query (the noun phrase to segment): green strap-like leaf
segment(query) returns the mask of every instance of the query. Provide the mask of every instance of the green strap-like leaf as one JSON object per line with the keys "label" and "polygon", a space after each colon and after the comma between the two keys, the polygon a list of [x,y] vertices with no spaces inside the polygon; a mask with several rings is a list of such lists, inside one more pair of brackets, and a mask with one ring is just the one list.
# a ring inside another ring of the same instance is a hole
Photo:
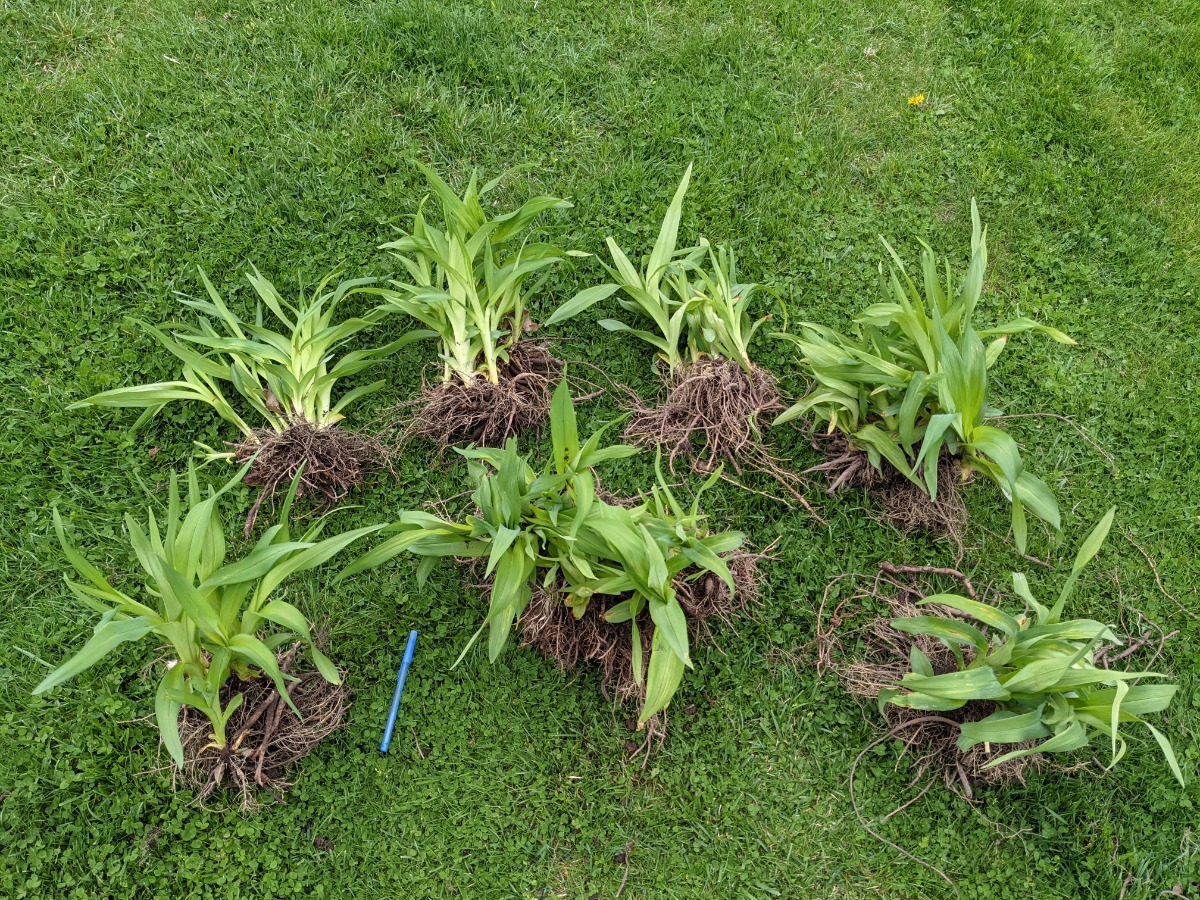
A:
{"label": "green strap-like leaf", "polygon": [[982,652],[986,652],[987,642],[982,632],[968,623],[942,617],[930,616],[916,616],[918,617],[897,618],[891,620],[892,627],[901,632],[914,635],[927,635],[938,638],[950,645],[972,645]]}
{"label": "green strap-like leaf", "polygon": [[1043,480],[1027,471],[1021,471],[1016,483],[1015,497],[1032,513],[1057,531],[1061,529],[1059,507],[1053,494]]}
{"label": "green strap-like leaf", "polygon": [[1016,635],[1020,630],[1020,625],[1016,619],[1007,613],[987,604],[957,595],[949,594],[937,594],[925,598],[917,604],[923,606],[935,604],[943,605],[967,614],[990,627],[995,628],[1010,636]]}
{"label": "green strap-like leaf", "polygon": [[387,526],[380,524],[356,529],[325,539],[318,543],[291,556],[269,571],[263,578],[256,592],[258,597],[267,598],[281,582],[293,574],[309,570],[323,564],[362,537],[380,530]]}
{"label": "green strap-like leaf", "polygon": [[950,711],[962,708],[968,701],[961,698],[944,698],[922,693],[918,691],[904,692],[894,689],[882,689],[878,697],[880,709],[889,704],[906,708],[930,711]]}
{"label": "green strap-like leaf", "polygon": [[[678,688],[686,666],[678,655],[670,649],[660,629],[656,627],[651,643],[651,654],[646,679],[646,697],[638,722],[639,726],[643,725],[655,714],[667,707]],[[635,664],[640,661],[640,639],[635,630],[634,639],[638,651],[635,655]]]}
{"label": "green strap-like leaf", "polygon": [[674,254],[684,199],[689,183],[693,165],[689,164],[668,208],[661,225],[659,234],[648,259],[646,283],[648,290],[654,291],[663,272]]}
{"label": "green strap-like leaf", "polygon": [[649,601],[649,610],[655,625],[655,639],[661,634],[665,646],[681,660],[686,667],[692,668],[688,644],[687,620],[682,608],[675,598],[665,601],[652,598]]}
{"label": "green strap-like leaf", "polygon": [[666,339],[647,331],[634,328],[618,320],[610,319],[602,319],[597,323],[604,329],[611,332],[626,332],[650,344],[660,351],[665,356],[670,357],[673,351],[678,351]]}
{"label": "green strap-like leaf", "polygon": [[223,566],[202,582],[199,589],[204,592],[217,587],[242,582],[251,582],[257,579],[277,565],[280,559],[294,552],[308,548],[312,544],[293,541],[258,548],[239,561]]}
{"label": "green strap-like leaf", "polygon": [[1069,752],[1084,747],[1088,744],[1089,738],[1086,729],[1078,722],[1073,720],[1061,730],[1057,732],[1054,736],[1031,748],[1015,750],[990,761],[984,768],[989,769],[1013,759],[1025,757],[1036,753]]}
{"label": "green strap-like leaf", "polygon": [[620,289],[620,285],[612,283],[607,283],[583,289],[553,312],[545,322],[547,326],[555,325],[572,318],[585,311],[596,303],[606,299]]}
{"label": "green strap-like leaf", "polygon": [[1006,699],[1010,694],[997,679],[993,669],[985,666],[979,668],[963,670],[929,677],[910,673],[902,679],[901,684],[904,688],[930,696],[947,700]]}
{"label": "green strap-like leaf", "polygon": [[926,488],[914,474],[897,440],[893,438],[877,426],[873,424],[863,427],[853,434],[853,441],[869,449],[874,449],[898,471],[915,484],[924,489]]}
{"label": "green strap-like leaf", "polygon": [[1165,758],[1172,773],[1182,787],[1187,787],[1186,782],[1171,743],[1160,731],[1148,722],[1143,722],[1159,746]]}
{"label": "green strap-like leaf", "polygon": [[308,622],[304,615],[293,605],[281,600],[272,600],[257,611],[257,615],[267,620],[284,627],[311,642],[311,636]]}
{"label": "green strap-like leaf", "polygon": [[957,741],[957,747],[960,752],[965,752],[980,743],[1019,743],[1049,736],[1051,732],[1042,721],[1043,706],[1039,706],[1034,710],[1021,714],[1000,710],[979,721],[963,723],[960,727],[960,735]]}
{"label": "green strap-like leaf", "polygon": [[910,647],[909,653],[910,667],[912,672],[916,674],[928,677],[932,677],[936,674],[931,662],[928,658],[918,647],[915,642]]}
{"label": "green strap-like leaf", "polygon": [[565,375],[554,392],[551,405],[550,416],[554,466],[557,473],[561,475],[566,473],[572,460],[580,453],[579,437],[575,410],[568,383]]}
{"label": "green strap-like leaf", "polygon": [[303,719],[302,715],[296,707],[287,692],[285,677],[295,680],[292,676],[284,676],[273,653],[262,641],[252,635],[236,634],[226,643],[229,649],[263,671],[266,675],[272,679],[281,697],[298,718]]}
{"label": "green strap-like leaf", "polygon": [[[1139,684],[1131,686],[1125,696],[1120,708],[1120,722],[1136,721],[1138,717],[1158,713],[1167,709],[1178,689],[1177,685],[1143,685]],[[1079,699],[1071,702],[1078,712],[1100,719],[1110,718],[1112,706],[1116,698],[1116,689],[1091,690]]]}
{"label": "green strap-like leaf", "polygon": [[341,676],[333,662],[322,652],[315,646],[310,646],[308,652],[321,675],[328,682],[336,685],[341,683]]}
{"label": "green strap-like leaf", "polygon": [[496,531],[491,542],[491,547],[484,574],[485,578],[491,575],[497,564],[514,542],[522,533],[520,529],[500,526]]}
{"label": "green strap-like leaf", "polygon": [[1023,463],[1016,442],[1007,434],[994,426],[980,425],[971,430],[969,447],[974,452],[984,454],[998,466],[1006,478],[1008,491],[1012,493],[1015,489],[1018,478],[1023,470]]}
{"label": "green strap-like leaf", "polygon": [[156,722],[164,745],[175,764],[181,768],[184,764],[183,749],[178,727],[178,718],[182,705],[177,696],[182,690],[185,671],[185,665],[177,661],[164,675],[156,692],[155,711]]}
{"label": "green strap-like leaf", "polygon": [[926,383],[927,377],[924,372],[917,371],[913,373],[900,408],[898,420],[899,438],[907,454],[911,457],[914,453],[913,446],[917,440],[916,427],[918,413],[922,406],[926,393]]}
{"label": "green strap-like leaf", "polygon": [[734,580],[726,561],[722,558],[703,542],[693,540],[683,546],[680,550],[685,557],[700,568],[716,574],[725,584],[729,590],[732,598],[735,588]]}
{"label": "green strap-like leaf", "polygon": [[211,394],[200,387],[185,381],[175,381],[119,388],[99,393],[70,405],[68,411],[92,406],[113,407],[157,408],[172,400],[195,400],[211,402]]}
{"label": "green strap-like leaf", "polygon": [[1081,544],[1072,567],[1072,573],[1079,573],[1087,564],[1098,553],[1107,537],[1115,517],[1116,507],[1110,508]]}
{"label": "green strap-like leaf", "polygon": [[92,636],[81,650],[49,675],[33,689],[35,695],[44,693],[91,667],[122,643],[139,639],[151,631],[153,627],[152,621],[139,617],[128,619],[104,619],[96,628]]}
{"label": "green strap-like leaf", "polygon": [[1049,622],[1057,622],[1070,596],[1079,577],[1089,561],[1099,552],[1108,534],[1115,516],[1116,507],[1111,507],[1083,541],[1078,551],[1070,573],[1061,590],[1060,594],[1049,615]]}
{"label": "green strap-like leaf", "polygon": [[1035,612],[1039,625],[1045,624],[1048,614],[1050,610],[1033,597],[1026,574],[1013,572],[1013,580],[1014,590],[1019,597],[1026,601]]}

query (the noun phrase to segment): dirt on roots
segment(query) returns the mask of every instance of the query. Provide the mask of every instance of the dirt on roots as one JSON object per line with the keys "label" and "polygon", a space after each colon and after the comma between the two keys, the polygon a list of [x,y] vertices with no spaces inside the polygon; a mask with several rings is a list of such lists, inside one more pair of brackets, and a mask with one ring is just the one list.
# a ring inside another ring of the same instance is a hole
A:
{"label": "dirt on roots", "polygon": [[234,460],[239,464],[254,460],[243,482],[262,488],[247,516],[244,533],[249,538],[262,504],[270,498],[273,511],[277,493],[288,489],[303,463],[304,468],[296,496],[315,498],[320,505],[334,505],[376,469],[387,464],[389,453],[379,440],[346,430],[336,425],[319,428],[301,418],[294,420],[284,432],[278,432],[270,428],[257,429],[252,437],[234,445]]}
{"label": "dirt on roots", "polygon": [[[223,786],[232,789],[239,798],[243,811],[253,807],[261,790],[281,799],[289,785],[288,770],[312,751],[313,747],[342,725],[349,693],[344,684],[331,684],[317,671],[305,671],[284,684],[302,719],[285,703],[270,677],[262,676],[245,683],[233,677],[222,689],[221,700],[223,708],[237,693],[243,694],[243,702],[226,725],[227,747],[213,747],[211,721],[192,706],[182,708],[178,724],[186,762],[178,774],[195,790],[197,800],[203,801]],[[299,643],[277,657],[281,670],[288,674],[295,666]]]}
{"label": "dirt on roots", "polygon": [[430,441],[440,453],[453,446],[472,444],[481,447],[502,447],[509,438],[523,431],[541,426],[548,416],[554,390],[564,371],[563,363],[551,354],[546,344],[521,340],[510,349],[508,359],[498,365],[498,384],[480,376],[468,384],[457,380],[424,386],[418,399],[404,406],[412,415],[402,434],[401,443],[418,436]]}
{"label": "dirt on roots", "polygon": [[805,474],[824,473],[829,481],[826,493],[833,495],[844,489],[859,488],[867,490],[881,504],[880,519],[897,527],[906,534],[915,530],[927,530],[942,534],[961,547],[966,530],[968,515],[959,487],[963,479],[963,469],[946,451],[939,457],[937,499],[931,499],[922,489],[891,466],[884,464],[882,473],[872,466],[866,452],[850,445],[842,434],[837,432],[827,436],[814,436],[814,447],[825,450],[827,460],[807,470]]}
{"label": "dirt on roots", "polygon": [[[632,630],[629,622],[614,624],[603,619],[606,610],[628,598],[595,596],[580,619],[576,618],[558,590],[537,586],[519,622],[522,647],[533,647],[563,670],[574,670],[583,663],[599,669],[601,691],[614,705],[641,704],[645,698],[645,669],[649,661],[654,625],[646,609],[637,618],[642,647],[643,675],[641,687],[634,676]],[[725,557],[734,580],[735,590],[732,597],[725,582],[709,571],[696,575],[694,570],[680,574],[675,583],[676,595],[686,615],[692,647],[711,641],[710,619],[728,623],[738,611],[758,598],[757,564],[763,555],[740,550]],[[634,753],[648,751],[653,743],[661,743],[666,731],[665,716],[661,713],[646,723],[646,740]]]}

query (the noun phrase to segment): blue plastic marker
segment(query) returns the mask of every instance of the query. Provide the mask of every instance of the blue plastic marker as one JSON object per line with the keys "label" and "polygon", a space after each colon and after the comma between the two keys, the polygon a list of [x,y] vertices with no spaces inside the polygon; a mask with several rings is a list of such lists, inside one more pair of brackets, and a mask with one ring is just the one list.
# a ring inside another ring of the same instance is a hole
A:
{"label": "blue plastic marker", "polygon": [[410,633],[398,676],[389,714],[387,719],[384,734],[380,746],[380,750],[383,754],[388,752],[401,701],[402,694],[405,682],[414,653],[418,632],[414,629]]}

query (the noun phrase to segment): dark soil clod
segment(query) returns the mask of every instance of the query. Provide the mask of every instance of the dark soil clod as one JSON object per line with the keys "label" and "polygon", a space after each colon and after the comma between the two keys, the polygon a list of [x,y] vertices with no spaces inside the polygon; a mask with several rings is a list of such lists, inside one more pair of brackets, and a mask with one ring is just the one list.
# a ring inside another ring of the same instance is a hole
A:
{"label": "dark soil clod", "polygon": [[453,446],[471,444],[483,447],[502,447],[507,440],[518,433],[541,425],[548,415],[554,389],[563,372],[563,364],[551,354],[546,344],[522,341],[511,347],[508,360],[499,364],[499,382],[494,384],[482,376],[469,384],[452,381],[424,387],[416,404],[420,405],[403,431],[402,442],[417,436],[429,440],[440,453]]}
{"label": "dark soil clod", "polygon": [[297,419],[282,433],[269,428],[258,429],[253,437],[234,446],[234,461],[240,464],[254,460],[243,482],[262,489],[247,516],[244,533],[249,538],[261,506],[269,498],[273,509],[277,491],[287,491],[303,463],[304,468],[296,493],[297,497],[310,497],[325,505],[336,504],[375,469],[387,463],[388,453],[380,441],[334,426],[318,428],[302,419]]}
{"label": "dark soil clod", "polygon": [[[203,801],[221,787],[230,787],[239,794],[243,810],[254,806],[257,792],[264,790],[280,798],[290,785],[286,778],[289,769],[340,726],[346,710],[347,688],[329,683],[316,671],[307,671],[286,684],[289,697],[303,716],[300,720],[282,699],[272,680],[265,675],[247,683],[233,678],[222,689],[222,705],[239,692],[245,698],[226,726],[227,746],[219,750],[212,746],[212,727],[207,717],[190,706],[182,708],[178,725],[186,759],[181,774],[196,790],[196,799]],[[280,668],[286,673],[294,666],[299,644],[279,656]]]}

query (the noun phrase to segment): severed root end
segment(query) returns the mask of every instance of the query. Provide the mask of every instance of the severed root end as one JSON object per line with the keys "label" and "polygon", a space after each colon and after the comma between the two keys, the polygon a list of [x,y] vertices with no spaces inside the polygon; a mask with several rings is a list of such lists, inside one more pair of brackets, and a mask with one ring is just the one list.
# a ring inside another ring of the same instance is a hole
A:
{"label": "severed root end", "polygon": [[257,430],[254,436],[234,446],[234,462],[243,463],[253,458],[254,462],[244,480],[246,484],[262,488],[246,519],[245,534],[249,538],[262,504],[270,498],[273,510],[276,492],[288,490],[302,464],[304,468],[297,490],[297,496],[315,498],[319,504],[334,505],[374,470],[387,462],[388,452],[381,442],[334,425],[319,429],[303,419],[296,419],[283,433],[267,428]]}
{"label": "severed root end", "polygon": [[481,377],[467,385],[457,380],[424,388],[419,401],[422,405],[403,431],[402,442],[417,436],[431,441],[440,453],[453,446],[471,444],[483,447],[502,447],[507,440],[518,433],[541,425],[548,416],[554,388],[563,373],[563,364],[551,355],[546,345],[520,341],[511,348],[508,361],[500,364],[499,383],[495,384]]}
{"label": "severed root end", "polygon": [[855,488],[872,489],[889,477],[872,467],[867,453],[851,445],[840,431],[830,434],[814,432],[810,435],[814,449],[821,449],[825,453],[826,461],[807,469],[806,473],[824,473],[828,479],[827,493],[832,496],[844,489]]}
{"label": "severed root end", "polygon": [[[183,707],[178,723],[186,761],[179,775],[195,789],[197,800],[203,801],[221,788],[231,788],[238,797],[243,811],[254,807],[262,790],[280,799],[289,786],[288,771],[342,724],[349,694],[344,684],[330,684],[316,670],[300,673],[298,682],[286,682],[289,696],[302,714],[300,720],[284,701],[270,678],[263,676],[246,683],[232,678],[221,690],[222,707],[239,692],[245,698],[226,726],[227,746],[219,749],[212,745],[212,726],[207,717],[193,707]],[[284,673],[294,667],[298,644],[277,657]]]}

